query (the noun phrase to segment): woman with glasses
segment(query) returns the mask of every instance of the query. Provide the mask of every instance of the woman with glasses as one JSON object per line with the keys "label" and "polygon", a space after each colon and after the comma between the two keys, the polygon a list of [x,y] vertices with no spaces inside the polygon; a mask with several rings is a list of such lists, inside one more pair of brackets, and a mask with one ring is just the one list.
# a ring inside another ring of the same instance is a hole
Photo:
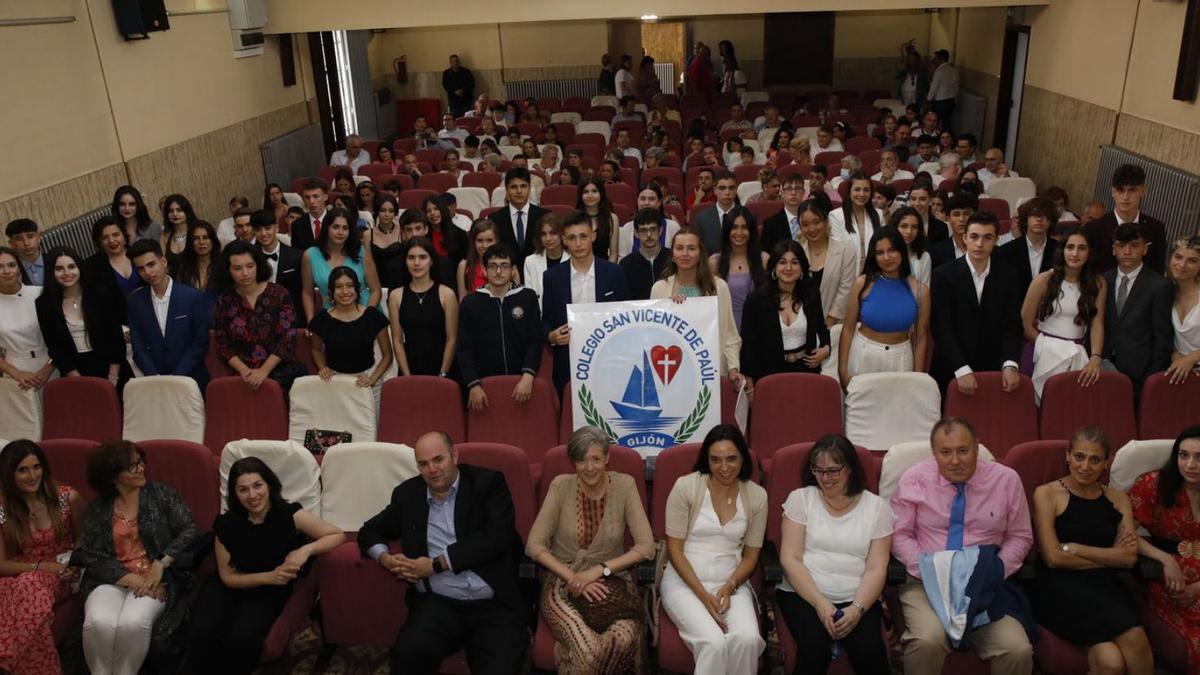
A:
{"label": "woman with glasses", "polygon": [[894,515],[886,502],[866,489],[866,472],[853,445],[842,435],[825,435],[811,449],[803,487],[792,492],[783,505],[780,559],[785,573],[776,595],[781,615],[797,644],[795,672],[825,673],[829,666],[835,641],[847,655],[854,672],[859,675],[886,675],[889,671],[885,645],[880,632],[882,613],[879,601],[886,577]]}
{"label": "woman with glasses", "polygon": [[167,656],[173,647],[171,638],[186,617],[185,590],[189,586],[190,572],[175,563],[198,533],[189,508],[171,487],[146,481],[146,455],[131,441],[114,441],[100,445],[88,458],[87,479],[98,495],[85,514],[78,554],[83,558],[85,570],[79,594],[84,598],[83,650],[87,666],[93,675],[137,675],[152,646],[156,655]]}

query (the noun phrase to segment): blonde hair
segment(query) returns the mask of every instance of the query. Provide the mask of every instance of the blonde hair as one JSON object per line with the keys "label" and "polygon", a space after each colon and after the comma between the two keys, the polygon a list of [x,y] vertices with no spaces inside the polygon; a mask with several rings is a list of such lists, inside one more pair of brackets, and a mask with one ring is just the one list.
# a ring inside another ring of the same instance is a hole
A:
{"label": "blonde hair", "polygon": [[[1188,248],[1200,255],[1200,235],[1195,236],[1186,237],[1175,240],[1169,250],[1168,260],[1177,251],[1182,248]],[[1173,285],[1178,283],[1173,274],[1170,266],[1168,263],[1166,273],[1167,278]]]}

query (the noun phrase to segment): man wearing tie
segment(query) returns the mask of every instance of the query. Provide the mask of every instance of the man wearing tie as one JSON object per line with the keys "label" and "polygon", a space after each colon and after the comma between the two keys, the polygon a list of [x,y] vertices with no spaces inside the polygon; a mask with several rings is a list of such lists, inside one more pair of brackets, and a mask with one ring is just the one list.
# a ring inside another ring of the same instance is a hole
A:
{"label": "man wearing tie", "polygon": [[1171,315],[1174,297],[1172,283],[1143,264],[1151,246],[1141,225],[1124,222],[1114,230],[1112,250],[1117,266],[1103,274],[1109,292],[1106,299],[1104,356],[1105,362],[1130,378],[1134,388],[1135,402],[1139,401],[1141,388],[1146,378],[1169,367],[1174,344],[1174,331]]}
{"label": "man wearing tie", "polygon": [[[255,239],[255,246],[261,250],[267,258],[272,269],[271,281],[284,287],[289,293],[295,306],[302,307],[302,282],[301,278],[302,256],[301,251],[285,244],[278,239],[278,224],[270,210],[259,210],[250,217]],[[302,328],[307,324],[303,312],[297,312],[297,327]]]}
{"label": "man wearing tie", "polygon": [[630,299],[628,282],[622,268],[617,264],[594,256],[592,245],[596,235],[585,213],[581,211],[571,211],[563,220],[563,243],[570,257],[570,264],[559,264],[543,272],[542,322],[554,359],[553,379],[556,387],[561,391],[569,379],[569,345],[571,329],[567,322],[567,305],[573,303],[618,302]]}
{"label": "man wearing tie", "polygon": [[133,359],[144,375],[179,375],[194,378],[203,393],[209,378],[205,363],[209,335],[208,312],[204,295],[186,284],[175,285],[169,274],[160,244],[155,238],[135,242],[128,250],[128,257],[144,284],[133,291],[127,298],[128,321]]}
{"label": "man wearing tie", "polygon": [[[395,578],[411,584],[405,601],[410,612],[391,649],[392,673],[436,674],[442,659],[464,648],[471,674],[504,675],[520,672],[529,640],[529,604],[523,599],[518,583],[518,565],[523,547],[515,526],[515,505],[502,473],[485,468],[458,463],[458,455],[448,434],[431,430],[416,441],[414,452],[420,474],[395,487],[389,504],[360,528],[358,542],[363,557],[374,559]],[[399,552],[393,553],[389,543],[399,541]]]}
{"label": "man wearing tie", "polygon": [[501,241],[509,245],[517,257],[513,262],[517,269],[524,269],[524,256],[532,254],[534,238],[538,236],[538,225],[546,210],[530,203],[531,185],[531,175],[527,169],[517,167],[505,172],[504,181],[506,196],[506,207],[492,214],[489,219],[497,225]]}
{"label": "man wearing tie", "polygon": [[693,227],[700,232],[706,252],[710,254],[721,251],[722,228],[729,213],[737,203],[737,178],[733,173],[727,170],[720,170],[715,177],[715,203],[696,214]]}
{"label": "man wearing tie", "polygon": [[[966,419],[949,417],[937,422],[930,435],[933,456],[905,470],[890,501],[895,517],[891,553],[906,566],[909,577],[899,591],[906,627],[902,639],[904,672],[909,673],[941,673],[950,645],[943,625],[932,608],[921,581],[920,560],[921,554],[996,544],[1006,580],[1017,571],[1033,545],[1030,516],[1021,479],[1015,471],[995,461],[979,461],[979,446],[973,426]],[[1021,621],[1007,615],[966,632],[967,639],[978,656],[990,662],[992,675],[1027,675],[1032,672],[1033,660],[1032,647]]]}
{"label": "man wearing tie", "polygon": [[301,196],[304,203],[306,212],[304,216],[296,220],[291,226],[290,234],[292,247],[303,253],[308,248],[314,245],[324,224],[327,208],[327,196],[328,188],[324,181],[318,178],[310,178],[301,185]]}
{"label": "man wearing tie", "polygon": [[804,178],[798,173],[793,173],[788,176],[783,183],[781,194],[784,208],[764,221],[762,229],[761,240],[762,251],[768,254],[772,253],[776,244],[781,241],[794,240],[799,241],[799,206],[805,191]]}

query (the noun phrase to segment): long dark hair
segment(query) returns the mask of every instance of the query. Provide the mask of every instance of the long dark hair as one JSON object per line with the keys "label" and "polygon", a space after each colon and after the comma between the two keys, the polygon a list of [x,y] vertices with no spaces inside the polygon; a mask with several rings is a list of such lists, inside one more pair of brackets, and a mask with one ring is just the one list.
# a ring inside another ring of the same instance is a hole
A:
{"label": "long dark hair", "polygon": [[[270,196],[271,189],[275,188],[280,190],[281,194],[285,192],[284,191],[281,185],[272,182],[267,184],[264,189],[263,196],[263,204],[262,209],[269,210],[274,214],[274,207],[271,203]],[[287,207],[286,196],[283,201],[284,206]]]}
{"label": "long dark hair", "polygon": [[595,186],[599,194],[598,208],[594,228],[598,234],[602,228],[611,228],[612,215],[612,205],[607,195],[603,180],[596,175],[588,175],[579,185],[577,191],[577,200],[576,209],[586,215],[586,209],[583,199],[583,192],[588,185]]}
{"label": "long dark hair", "polygon": [[901,261],[898,273],[900,280],[907,280],[911,275],[911,268],[908,255],[907,246],[898,230],[889,226],[875,231],[869,241],[863,268],[865,282],[858,296],[860,304],[864,295],[873,282],[884,275],[876,260],[875,248],[877,243],[883,240],[888,240],[901,256]]}
{"label": "long dark hair", "polygon": [[229,470],[227,485],[227,510],[245,518],[250,516],[237,497],[236,490],[237,481],[241,476],[249,474],[258,474],[267,485],[270,509],[283,508],[287,503],[282,494],[281,482],[277,475],[268,465],[259,458],[251,456],[243,458],[233,463]]}
{"label": "long dark hair", "polygon": [[188,233],[198,220],[191,202],[183,194],[171,194],[164,199],[163,203],[162,214],[164,230],[164,234],[168,237],[174,234],[174,226],[167,216],[169,210],[172,204],[177,204],[185,215],[188,231]]}
{"label": "long dark hair", "polygon": [[654,193],[659,200],[659,204],[658,208],[660,224],[665,227],[667,219],[665,211],[665,201],[662,187],[657,182],[649,182],[635,193],[635,206],[637,196],[640,192],[648,190]]}
{"label": "long dark hair", "polygon": [[130,185],[122,185],[114,193],[111,206],[111,214],[124,228],[124,219],[120,216],[119,205],[121,198],[127,195],[131,196],[135,202],[135,218],[137,222],[136,231],[141,236],[150,227],[152,220],[142,194],[136,188]]}
{"label": "long dark hair", "polygon": [[431,238],[435,227],[429,221],[427,215],[428,205],[433,204],[441,214],[441,222],[438,229],[442,236],[442,244],[446,251],[447,257],[453,260],[457,260],[464,256],[460,249],[461,239],[454,230],[458,229],[453,221],[454,215],[441,197],[436,195],[432,195],[425,198],[421,204],[421,217],[425,220]]}
{"label": "long dark hair", "polygon": [[811,294],[819,291],[812,281],[810,262],[802,246],[798,241],[788,238],[777,243],[770,255],[767,268],[768,272],[765,279],[755,290],[768,306],[777,306],[784,295],[774,269],[786,254],[791,253],[797,257],[803,272],[791,291],[790,298],[793,311],[799,313]]}
{"label": "long dark hair", "polygon": [[327,213],[315,244],[325,260],[330,260],[329,243],[329,233],[334,220],[340,217],[346,221],[349,231],[348,236],[343,246],[342,252],[345,257],[356,262],[362,262],[361,247],[362,249],[361,234],[357,227],[357,214],[352,214],[349,210],[342,208],[334,208]]}
{"label": "long dark hair", "polygon": [[753,213],[747,208],[739,204],[731,209],[725,222],[722,226],[721,241],[721,248],[718,264],[717,275],[728,281],[732,246],[730,238],[735,220],[740,217],[745,220],[749,233],[746,248],[747,265],[754,287],[761,285],[766,279],[767,275],[761,264],[761,252],[758,241],[758,228]]}
{"label": "long dark hair", "polygon": [[73,260],[79,270],[79,279],[78,284],[81,291],[81,308],[86,332],[94,344],[98,342],[92,331],[92,327],[101,325],[101,313],[108,309],[100,286],[93,283],[85,283],[82,277],[82,260],[77,252],[73,248],[65,246],[51,248],[44,257],[46,276],[42,293],[35,301],[36,305],[48,310],[56,316],[63,316],[62,301],[64,294],[63,289],[53,274],[57,260],[62,257],[67,257]]}
{"label": "long dark hair", "polygon": [[905,217],[915,217],[917,220],[917,234],[914,240],[907,247],[913,256],[920,256],[925,252],[927,240],[924,230],[924,225],[920,215],[913,207],[906,206],[898,208],[888,219],[887,227],[898,230],[899,225]]}
{"label": "long dark hair", "polygon": [[1200,425],[1192,425],[1181,432],[1174,442],[1170,456],[1160,469],[1157,484],[1159,500],[1165,508],[1174,507],[1179,493],[1183,487],[1184,479],[1178,467],[1178,459],[1183,442],[1200,438]]}
{"label": "long dark hair", "polygon": [[42,480],[36,494],[45,506],[57,538],[66,532],[68,524],[62,519],[59,508],[59,488],[53,477],[50,465],[45,454],[38,444],[31,440],[23,439],[10,442],[0,449],[0,502],[3,506],[7,519],[5,527],[1,528],[6,554],[10,558],[23,550],[23,544],[28,543],[31,535],[31,515],[25,499],[16,483],[15,475],[18,465],[31,455],[36,457],[43,470]]}
{"label": "long dark hair", "polygon": [[[217,237],[216,230],[209,222],[201,220],[190,225],[188,229],[186,243],[175,269],[175,280],[203,291],[217,287],[217,276],[216,272],[221,255],[221,245]],[[204,230],[210,239],[212,247],[209,257],[209,268],[206,288],[198,288],[197,284],[201,278],[200,261],[194,250],[195,230]]]}
{"label": "long dark hair", "polygon": [[473,222],[468,235],[468,242],[467,253],[465,259],[465,274],[468,278],[467,281],[468,287],[470,283],[470,278],[477,265],[482,264],[482,255],[476,252],[475,240],[481,233],[490,230],[495,234],[496,239],[496,243],[500,243],[500,231],[498,227],[492,220],[485,218],[479,218]]}
{"label": "long dark hair", "polygon": [[719,424],[711,429],[703,440],[693,470],[705,475],[711,474],[709,459],[710,450],[713,445],[722,441],[729,441],[734,444],[742,458],[742,464],[738,476],[739,481],[744,481],[750,479],[753,469],[753,459],[749,451],[748,444],[743,434],[736,426],[729,424]]}
{"label": "long dark hair", "polygon": [[[1074,321],[1076,325],[1087,327],[1098,312],[1097,300],[1100,288],[1100,276],[1095,273],[1093,265],[1093,253],[1089,242],[1088,257],[1079,273],[1079,283],[1080,295],[1077,305],[1077,314]],[[1036,318],[1043,321],[1054,313],[1056,304],[1062,295],[1062,285],[1065,279],[1065,251],[1067,243],[1074,237],[1080,237],[1087,241],[1086,235],[1073,232],[1055,254],[1055,264],[1048,279],[1046,289],[1038,305]]]}
{"label": "long dark hair", "polygon": [[[873,192],[874,184],[868,176],[861,171],[855,171],[845,181],[850,185],[845,202],[842,207],[845,223],[845,228],[848,233],[855,233],[853,213],[854,205],[850,195],[853,189],[853,184],[857,181],[867,181]],[[864,207],[867,217],[871,221],[874,230],[880,229],[881,225],[879,215],[869,198],[867,203]]]}
{"label": "long dark hair", "polygon": [[416,236],[408,240],[404,245],[402,250],[401,259],[405,261],[405,268],[407,271],[407,260],[409,252],[414,248],[420,248],[428,254],[431,260],[430,265],[429,276],[435,287],[439,284],[440,274],[440,257],[431,239],[423,236]]}

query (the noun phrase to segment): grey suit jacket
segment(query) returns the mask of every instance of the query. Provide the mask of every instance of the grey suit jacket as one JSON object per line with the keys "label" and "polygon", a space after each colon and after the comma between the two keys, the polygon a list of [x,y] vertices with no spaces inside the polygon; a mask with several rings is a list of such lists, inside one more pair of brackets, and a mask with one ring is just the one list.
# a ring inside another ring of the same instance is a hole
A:
{"label": "grey suit jacket", "polygon": [[1143,381],[1151,374],[1165,370],[1170,364],[1174,336],[1171,315],[1173,300],[1173,287],[1163,276],[1145,264],[1130,289],[1122,312],[1118,313],[1116,307],[1116,297],[1118,290],[1118,269],[1111,269],[1103,274],[1108,288],[1106,301],[1104,357],[1133,381],[1135,392],[1139,392]]}
{"label": "grey suit jacket", "polygon": [[721,236],[722,226],[717,207],[713,204],[698,213],[692,225],[701,235],[705,248],[709,254],[721,251]]}

